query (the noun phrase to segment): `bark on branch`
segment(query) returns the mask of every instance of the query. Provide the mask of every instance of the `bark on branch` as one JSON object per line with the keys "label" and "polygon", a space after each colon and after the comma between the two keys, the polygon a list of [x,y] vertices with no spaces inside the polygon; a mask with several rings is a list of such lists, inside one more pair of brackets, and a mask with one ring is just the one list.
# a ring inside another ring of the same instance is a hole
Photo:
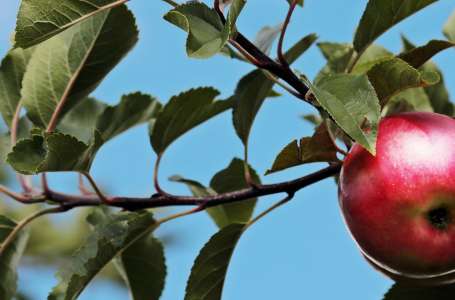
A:
{"label": "bark on branch", "polygon": [[[149,198],[112,197],[109,201],[108,205],[134,211],[140,209],[170,206],[189,205],[204,205],[204,207],[209,207],[242,201],[267,195],[285,192],[291,194],[307,186],[340,173],[342,163],[335,163],[326,168],[301,178],[286,182],[267,185],[262,185],[258,188],[251,188],[228,193],[221,194],[210,196],[177,196],[165,194],[156,194]],[[70,195],[52,191],[47,195],[46,200],[51,201],[68,208],[72,208],[82,206],[99,206],[104,204],[96,194],[90,195]]]}

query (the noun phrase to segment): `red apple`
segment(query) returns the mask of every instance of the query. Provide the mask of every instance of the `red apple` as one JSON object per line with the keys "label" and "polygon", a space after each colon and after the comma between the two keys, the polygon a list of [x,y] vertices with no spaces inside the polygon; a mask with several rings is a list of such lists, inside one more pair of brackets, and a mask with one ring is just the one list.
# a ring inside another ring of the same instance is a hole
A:
{"label": "red apple", "polygon": [[379,131],[375,157],[356,143],[349,152],[341,170],[338,195],[340,207],[346,226],[363,254],[383,273],[395,280],[416,284],[428,282],[432,284],[448,283],[455,273],[455,119],[434,113],[422,112],[407,112],[383,118],[379,124]]}

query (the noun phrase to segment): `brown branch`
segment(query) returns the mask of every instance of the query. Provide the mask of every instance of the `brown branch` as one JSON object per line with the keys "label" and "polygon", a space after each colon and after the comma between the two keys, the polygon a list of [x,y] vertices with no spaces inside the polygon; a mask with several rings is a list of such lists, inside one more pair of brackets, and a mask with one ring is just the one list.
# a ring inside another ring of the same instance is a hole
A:
{"label": "brown branch", "polygon": [[[246,58],[259,68],[270,72],[282,79],[295,89],[300,95],[304,95],[308,92],[309,88],[301,81],[299,77],[292,72],[287,63],[285,66],[278,63],[265,54],[239,32],[238,32],[234,41],[229,40],[229,43],[242,53]],[[221,21],[225,25],[226,20],[219,6],[219,0],[214,0],[214,9],[217,11]],[[300,97],[295,96],[298,98],[308,102]],[[293,1],[297,3],[299,1]],[[292,11],[290,11],[291,15]]]}
{"label": "brown branch", "polygon": [[235,40],[239,45],[253,57],[258,61],[261,62],[262,68],[272,73],[280,78],[286,82],[298,92],[299,94],[304,95],[308,92],[309,88],[303,83],[298,76],[288,68],[281,65],[266,55],[251,42],[247,39],[239,32]]}
{"label": "brown branch", "polygon": [[[215,195],[205,196],[177,196],[166,194],[156,194],[149,198],[140,198],[114,197],[110,198],[109,205],[134,211],[140,209],[170,206],[191,205],[204,205],[204,207],[210,207],[230,203],[238,202],[262,196],[286,192],[292,194],[307,186],[340,173],[342,163],[335,163],[326,168],[301,178],[286,182],[267,185],[262,185],[258,188],[251,188],[233,192]],[[61,193],[54,191],[47,195],[47,200],[57,203],[62,206],[69,208],[84,206],[99,206],[104,204],[97,195],[70,195]]]}

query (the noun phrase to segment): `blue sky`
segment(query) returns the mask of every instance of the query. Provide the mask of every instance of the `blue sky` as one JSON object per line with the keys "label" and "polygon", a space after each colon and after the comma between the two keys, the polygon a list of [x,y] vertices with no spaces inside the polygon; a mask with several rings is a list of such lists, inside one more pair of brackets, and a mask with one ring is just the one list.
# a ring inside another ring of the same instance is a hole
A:
{"label": "blue sky", "polygon": [[[228,271],[223,299],[380,299],[393,282],[378,274],[364,261],[344,226],[337,203],[337,187],[331,178],[299,191],[293,200],[265,217],[248,229],[237,246]],[[131,0],[128,5],[135,15],[140,32],[140,40],[136,47],[107,77],[93,95],[103,101],[113,104],[118,102],[122,94],[140,91],[159,97],[164,104],[171,96],[194,87],[211,86],[221,91],[220,99],[231,96],[239,79],[254,68],[250,65],[218,55],[206,60],[188,59],[185,52],[185,32],[163,20],[162,16],[172,7],[160,0]],[[190,193],[184,186],[166,181],[169,176],[176,174],[207,184],[215,173],[227,166],[234,156],[243,158],[243,147],[233,128],[231,112],[226,112],[191,131],[172,144],[163,157],[159,177],[161,187],[169,193],[183,195]],[[316,112],[313,108],[276,87],[284,96],[267,100],[259,112],[250,135],[249,162],[261,175],[262,183],[274,183],[297,178],[322,168],[325,164],[315,164],[293,168],[276,174],[262,176],[282,148],[294,139],[312,135],[313,127],[300,119],[298,115]],[[140,126],[107,143],[97,155],[91,173],[95,180],[112,195],[145,196],[153,194],[153,169],[156,157],[150,145],[145,125]],[[296,8],[283,47],[288,48],[305,35],[315,32],[319,37],[318,41],[352,42],[353,34],[366,5],[367,0],[307,0],[304,8]],[[185,286],[192,264],[200,249],[218,229],[204,212],[167,223],[157,231],[157,235],[174,234],[176,240],[166,248],[168,271],[166,286],[162,299],[168,300],[183,299]],[[404,34],[417,45],[423,45],[431,39],[444,39],[441,28],[455,7],[453,0],[441,0],[397,25],[375,42],[398,54],[401,48],[400,33]],[[258,31],[266,24],[272,26],[284,20],[289,5],[286,0],[250,0],[246,5],[237,23],[239,31],[252,40]],[[14,29],[19,0],[0,0],[0,52],[5,54],[9,47],[7,38]],[[292,66],[312,79],[326,62],[315,44]],[[455,95],[455,51],[449,48],[434,58],[444,74],[447,87],[451,95]],[[53,189],[77,193],[75,174],[51,174],[50,183]],[[47,270],[40,275],[40,291],[45,295],[55,283],[52,272]],[[281,199],[284,195],[274,195],[261,198],[256,208],[255,215]],[[23,286],[28,286],[27,280],[34,271],[22,268]],[[114,299],[113,293],[97,294],[96,299]],[[82,296],[89,300],[94,292],[87,291]],[[124,299],[127,295],[115,292],[117,299]],[[182,210],[172,208],[165,213]],[[65,216],[59,216],[58,220],[64,221]],[[108,290],[103,283],[99,287]],[[202,1],[210,5],[211,1]]]}

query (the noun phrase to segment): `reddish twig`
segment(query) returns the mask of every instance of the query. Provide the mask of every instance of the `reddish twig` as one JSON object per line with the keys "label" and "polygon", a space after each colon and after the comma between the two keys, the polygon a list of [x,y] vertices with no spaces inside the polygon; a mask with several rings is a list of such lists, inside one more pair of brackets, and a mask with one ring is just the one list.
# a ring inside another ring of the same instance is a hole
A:
{"label": "reddish twig", "polygon": [[165,195],[168,194],[164,192],[160,187],[158,181],[158,171],[160,162],[162,157],[162,152],[160,155],[159,153],[156,163],[154,173],[154,184],[156,191],[160,194]]}
{"label": "reddish twig", "polygon": [[277,50],[278,56],[278,58],[284,67],[289,69],[289,65],[284,56],[282,50],[283,42],[285,33],[288,25],[290,21],[290,19],[295,7],[297,4],[299,0],[294,0],[290,5],[283,27],[283,28],[281,32]]}

